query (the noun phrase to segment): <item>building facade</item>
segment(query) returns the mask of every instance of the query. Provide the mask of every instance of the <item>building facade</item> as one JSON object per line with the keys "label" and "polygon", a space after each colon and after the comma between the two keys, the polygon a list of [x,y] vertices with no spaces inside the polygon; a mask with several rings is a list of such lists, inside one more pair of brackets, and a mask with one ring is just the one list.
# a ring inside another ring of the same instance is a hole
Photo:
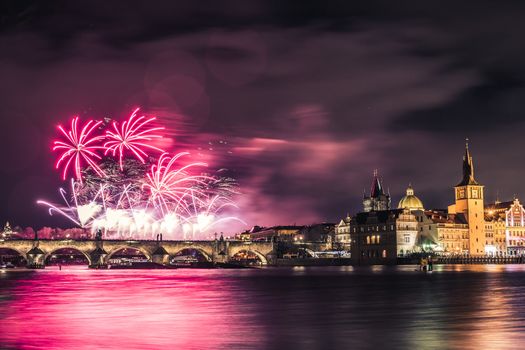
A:
{"label": "building facade", "polygon": [[395,209],[389,210],[363,212],[356,214],[352,219],[350,223],[351,256],[356,264],[391,264],[396,263],[398,257],[418,251],[417,240],[417,224],[416,217],[407,209]]}
{"label": "building facade", "polygon": [[413,212],[418,222],[419,240],[419,245],[422,251],[429,252],[435,252],[446,255],[463,255],[468,253],[467,248],[468,224],[466,218],[461,214],[454,215],[441,210],[427,210],[423,211],[415,211]]}
{"label": "building facade", "polygon": [[350,227],[351,217],[349,213],[345,218],[341,219],[339,223],[334,226],[335,234],[334,241],[336,245],[341,246],[341,250],[350,250],[351,237],[350,234]]}
{"label": "building facade", "polygon": [[505,213],[505,223],[506,227],[505,230],[507,250],[508,255],[513,256],[521,256],[525,255],[525,211],[518,199],[515,199],[513,203]]}
{"label": "building facade", "polygon": [[497,200],[496,202],[485,206],[485,222],[486,244],[485,250],[487,255],[501,257],[508,255],[507,248],[506,228],[507,226],[506,213],[511,207],[514,201],[501,202]]}
{"label": "building facade", "polygon": [[300,235],[301,231],[305,226],[289,225],[286,226],[279,226],[265,227],[255,226],[250,230],[241,234],[240,238],[245,240],[258,241],[284,241],[293,242],[296,237]]}

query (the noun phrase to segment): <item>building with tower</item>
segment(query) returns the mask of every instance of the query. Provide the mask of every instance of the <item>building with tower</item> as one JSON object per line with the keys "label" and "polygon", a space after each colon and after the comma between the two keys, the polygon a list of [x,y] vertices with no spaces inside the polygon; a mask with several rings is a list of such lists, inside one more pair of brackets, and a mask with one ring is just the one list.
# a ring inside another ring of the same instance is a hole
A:
{"label": "building with tower", "polygon": [[485,255],[485,246],[486,242],[485,229],[484,196],[484,186],[477,182],[474,175],[474,167],[473,160],[470,154],[467,141],[463,161],[463,176],[460,182],[454,187],[455,191],[455,203],[448,207],[448,214],[463,214],[468,224],[468,235],[466,243],[466,247],[470,256],[481,256]]}
{"label": "building with tower", "polygon": [[454,202],[445,209],[426,210],[420,199],[416,196],[413,187],[409,184],[405,196],[401,198],[396,209],[391,209],[391,199],[389,194],[385,192],[381,179],[375,170],[369,197],[365,195],[363,199],[363,212],[352,216],[348,215],[335,226],[335,241],[350,245],[353,259],[360,263],[390,263],[397,257],[422,251],[441,253],[447,255],[456,255],[477,257],[482,256],[525,256],[525,209],[518,199],[507,202],[498,202],[485,206],[484,201],[484,187],[475,177],[473,158],[467,141],[462,163],[462,178],[454,188]]}
{"label": "building with tower", "polygon": [[[370,195],[363,198],[363,211],[353,216],[348,215],[335,226],[335,241],[345,247],[349,247],[351,251],[351,257],[356,264],[391,264],[396,263],[398,257],[417,252],[419,249],[417,245],[418,223],[415,216],[407,206],[397,209],[391,209],[391,197],[384,189],[377,171],[374,171]],[[414,208],[422,207],[422,203],[414,195],[412,189],[409,193],[411,197],[406,199],[406,203],[414,204]]]}
{"label": "building with tower", "polygon": [[363,208],[364,212],[376,211],[383,210],[387,210],[391,209],[391,201],[390,194],[385,192],[383,186],[382,181],[379,177],[377,170],[374,170],[373,179],[369,196],[366,196],[365,192],[363,199]]}
{"label": "building with tower", "polygon": [[487,215],[484,204],[484,187],[475,179],[473,159],[470,153],[467,142],[462,164],[462,180],[454,187],[455,203],[448,206],[448,210],[436,210],[416,211],[415,214],[419,223],[420,239],[422,250],[440,252],[445,254],[458,255],[483,256],[487,255],[496,256],[498,251],[502,248],[501,235],[504,220],[500,218],[487,219]]}

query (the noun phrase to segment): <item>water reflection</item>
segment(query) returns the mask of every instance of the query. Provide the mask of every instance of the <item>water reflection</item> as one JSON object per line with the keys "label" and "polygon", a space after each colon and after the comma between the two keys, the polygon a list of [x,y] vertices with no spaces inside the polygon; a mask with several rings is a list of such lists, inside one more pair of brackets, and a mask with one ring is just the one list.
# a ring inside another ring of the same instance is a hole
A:
{"label": "water reflection", "polygon": [[242,340],[247,344],[260,342],[261,331],[245,317],[246,309],[239,308],[238,301],[243,299],[242,291],[232,291],[227,279],[201,270],[197,276],[189,270],[173,273],[169,271],[92,271],[86,270],[42,271],[25,275],[16,281],[16,286],[8,292],[12,300],[3,305],[7,312],[3,319],[3,331],[0,335],[0,343],[21,349],[32,348],[63,349],[159,349],[165,347],[190,349],[227,348]]}
{"label": "water reflection", "polygon": [[201,349],[282,349],[398,348],[453,349],[515,348],[525,340],[525,265],[494,265],[490,266],[458,265],[454,266],[437,266],[433,274],[423,274],[411,266],[387,267],[281,268],[258,270],[218,270],[98,271],[84,269],[50,270],[31,272],[9,272],[0,274],[0,315],[1,319],[0,348],[29,349],[162,349],[170,348]]}

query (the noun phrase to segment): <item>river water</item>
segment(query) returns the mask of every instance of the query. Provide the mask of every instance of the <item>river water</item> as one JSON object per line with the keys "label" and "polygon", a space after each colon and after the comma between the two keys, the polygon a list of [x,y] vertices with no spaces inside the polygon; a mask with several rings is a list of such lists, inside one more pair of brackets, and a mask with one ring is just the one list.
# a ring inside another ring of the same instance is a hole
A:
{"label": "river water", "polygon": [[52,268],[36,271],[0,271],[0,349],[318,349],[522,349],[525,345],[525,265],[437,266],[432,275],[415,271],[413,266],[381,267],[343,267],[277,268],[234,270],[91,270],[79,267],[64,267],[61,272]]}

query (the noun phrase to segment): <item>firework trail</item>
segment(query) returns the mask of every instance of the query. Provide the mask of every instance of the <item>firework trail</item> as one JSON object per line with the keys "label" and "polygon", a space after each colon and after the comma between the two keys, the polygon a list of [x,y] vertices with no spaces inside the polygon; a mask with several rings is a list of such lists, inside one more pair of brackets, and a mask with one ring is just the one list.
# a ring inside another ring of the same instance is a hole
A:
{"label": "firework trail", "polygon": [[83,205],[79,204],[77,193],[78,184],[71,178],[70,189],[72,199],[68,200],[66,191],[62,188],[59,189],[60,194],[66,206],[59,206],[46,201],[40,200],[36,203],[47,206],[50,215],[53,215],[54,212],[58,213],[65,217],[80,227],[85,228],[90,222],[102,210],[101,205],[97,203],[95,200]]}
{"label": "firework trail", "polygon": [[181,167],[177,167],[177,163],[181,157],[188,155],[188,152],[181,152],[172,157],[165,153],[160,156],[157,163],[151,166],[150,172],[146,174],[147,182],[142,186],[150,192],[150,202],[158,206],[163,213],[173,210],[178,211],[181,207],[186,208],[187,201],[200,201],[199,195],[203,195],[203,192],[199,191],[196,186],[205,184],[206,180],[211,178],[205,175],[191,175],[187,172],[193,168],[200,167],[206,167],[207,163],[199,162],[190,163]]}

